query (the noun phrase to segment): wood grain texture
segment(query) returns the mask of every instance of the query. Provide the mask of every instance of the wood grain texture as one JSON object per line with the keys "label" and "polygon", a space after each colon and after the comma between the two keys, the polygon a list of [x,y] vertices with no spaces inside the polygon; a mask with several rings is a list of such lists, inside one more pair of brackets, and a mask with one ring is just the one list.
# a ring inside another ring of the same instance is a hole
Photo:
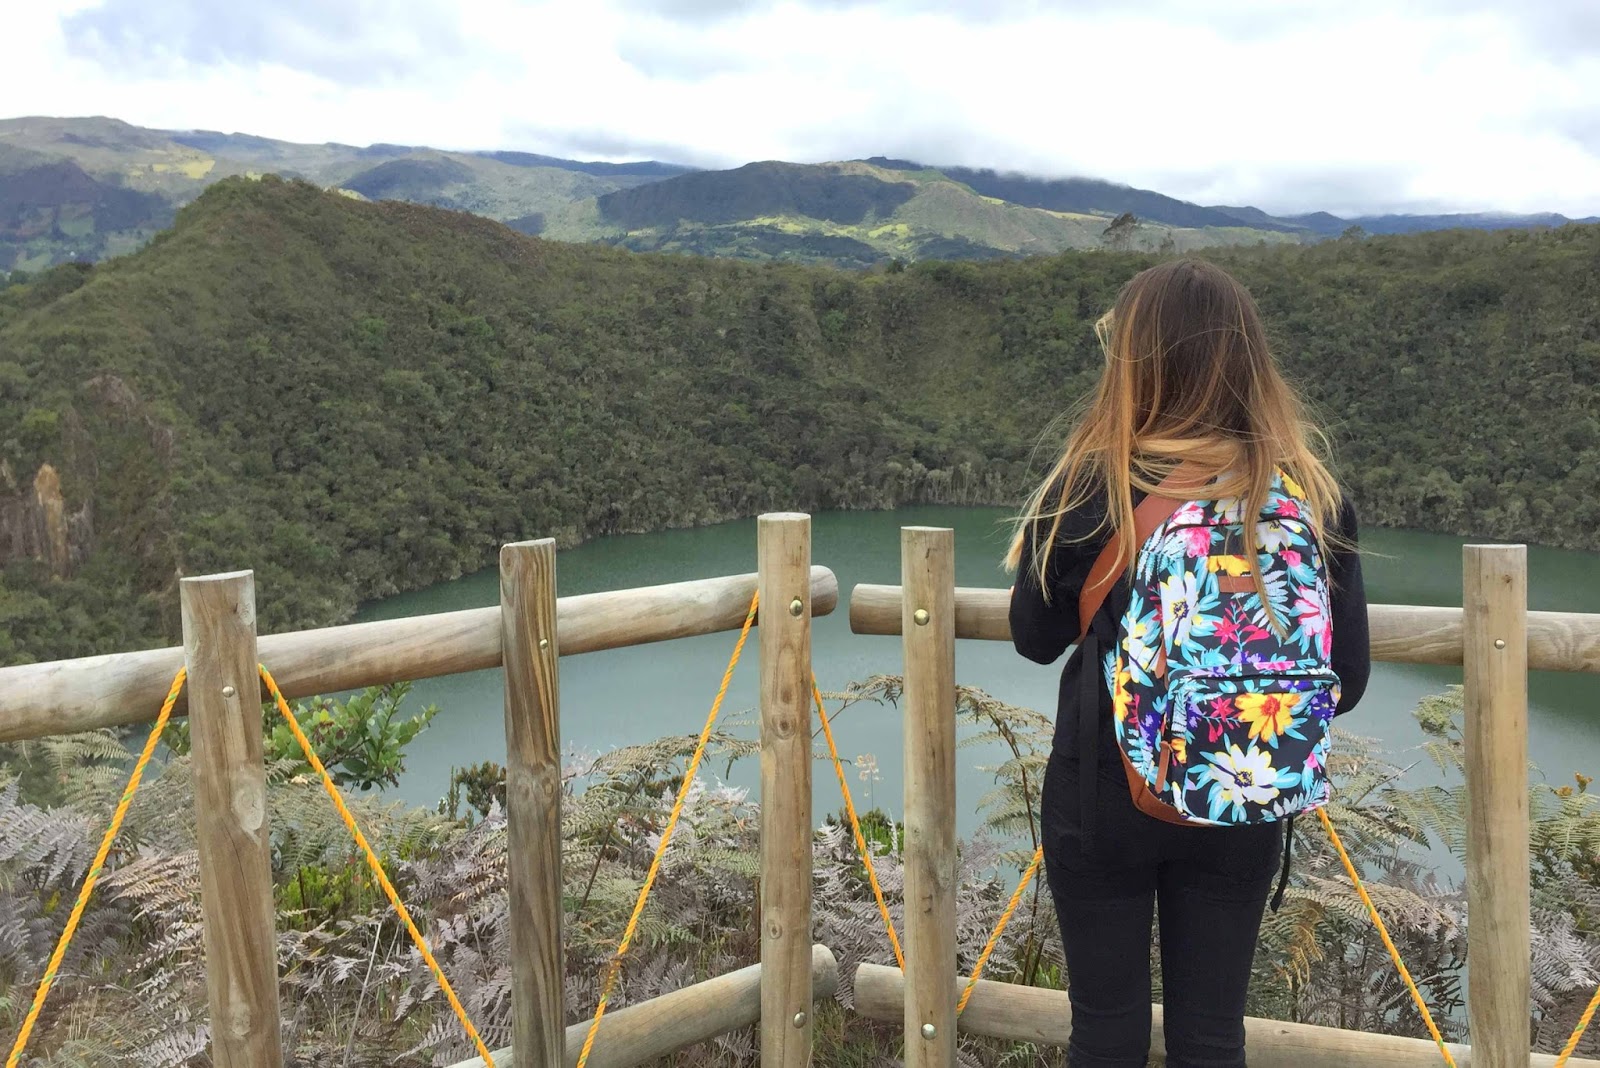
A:
{"label": "wood grain texture", "polygon": [[512,974],[514,1068],[560,1068],[564,1051],[565,1022],[562,878],[562,848],[556,552],[554,540],[506,544],[500,553],[501,645],[504,652],[509,916]]}
{"label": "wood grain texture", "polygon": [[1466,867],[1468,890],[1469,1032],[1481,1068],[1508,1068],[1526,1065],[1529,1030],[1530,950],[1530,889],[1529,848],[1526,606],[1527,590],[1526,551],[1524,546],[1468,545],[1463,548],[1465,669],[1464,674],[1464,743],[1467,802]]}
{"label": "wood grain texture", "polygon": [[[810,517],[796,514],[768,514],[758,519],[761,815],[760,842],[760,911],[762,980],[761,1068],[807,1068],[812,1046],[811,979],[812,881],[811,745],[812,681],[809,601]],[[799,599],[799,613],[790,608]]]}
{"label": "wood grain texture", "polygon": [[[1439,1068],[1443,1061],[1433,1041],[1252,1018],[1246,1018],[1247,1052],[1251,1068]],[[1011,1040],[1065,1046],[1071,1030],[1071,1008],[1067,992],[980,980],[958,1024],[962,1032]],[[862,963],[854,976],[855,1008],[861,1015],[890,1024],[901,1019],[905,980],[896,968]],[[1151,1065],[1164,1065],[1161,1005],[1152,1006]],[[1460,1068],[1480,1068],[1490,1062],[1473,1059],[1470,1047],[1453,1044],[1449,1046]],[[1555,1056],[1524,1053],[1519,1065],[1528,1068],[1553,1068]],[[1573,1058],[1568,1068],[1600,1068],[1600,1060]],[[967,977],[958,977],[952,991],[956,996],[965,986]]]}
{"label": "wood grain texture", "polygon": [[[1461,608],[1374,604],[1368,606],[1372,655],[1375,660],[1398,663],[1457,665],[1463,664],[1463,612]],[[1557,612],[1527,612],[1529,668],[1536,670],[1600,673],[1600,614]],[[985,588],[958,588],[956,594],[956,637],[964,639],[1011,641],[1008,618],[1009,593],[1005,590]],[[901,586],[861,584],[851,590],[849,608],[852,631],[859,634],[897,634],[901,632]]]}
{"label": "wood grain texture", "polygon": [[182,622],[191,711],[192,764],[213,1064],[220,1068],[279,1068],[282,1064],[275,930],[261,711],[258,692],[253,576],[248,571],[181,581]]}
{"label": "wood grain texture", "polygon": [[[955,695],[954,530],[921,527],[902,528],[903,640],[905,686],[903,703],[905,844],[904,848],[905,950],[908,985],[903,1018],[906,1068],[953,1068],[955,1061],[955,1000],[950,996],[956,972],[955,881]],[[923,1030],[932,1025],[931,1038]]]}
{"label": "wood grain texture", "polygon": [[[761,966],[756,964],[635,1005],[608,1012],[603,1020],[587,1068],[636,1068],[731,1031],[757,1023],[761,1013]],[[830,999],[837,990],[838,968],[833,954],[821,944],[811,948],[811,985],[816,1000]],[[566,1028],[563,1068],[574,1068],[589,1026],[588,1019]],[[491,1051],[498,1066],[511,1063],[514,1047]],[[480,1057],[454,1064],[451,1068],[487,1068]]]}
{"label": "wood grain texture", "polygon": [[[497,667],[502,663],[500,609],[491,607],[260,637],[258,651],[290,699],[404,680],[412,680]],[[185,654],[179,647],[0,668],[0,742],[153,721]],[[558,625],[563,654],[570,655],[740,629],[756,586],[756,575],[749,574],[563,598],[558,605]],[[838,581],[827,568],[812,568],[812,615],[831,614],[838,602]],[[186,695],[176,708],[180,715],[187,711]]]}

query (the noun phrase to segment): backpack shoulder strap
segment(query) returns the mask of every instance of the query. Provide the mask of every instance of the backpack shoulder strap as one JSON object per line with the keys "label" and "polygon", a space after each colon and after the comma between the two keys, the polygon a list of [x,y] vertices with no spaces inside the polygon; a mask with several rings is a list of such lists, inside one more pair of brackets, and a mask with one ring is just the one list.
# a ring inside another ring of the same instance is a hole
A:
{"label": "backpack shoulder strap", "polygon": [[[1160,489],[1170,492],[1171,496],[1158,493],[1147,496],[1134,510],[1136,544],[1141,545],[1191,497],[1183,495],[1196,487],[1187,463],[1181,463],[1161,482]],[[1117,542],[1113,539],[1105,547],[1097,558],[1087,578],[1079,599],[1080,644],[1087,635],[1093,620],[1108,595],[1113,581],[1127,564],[1120,557]]]}

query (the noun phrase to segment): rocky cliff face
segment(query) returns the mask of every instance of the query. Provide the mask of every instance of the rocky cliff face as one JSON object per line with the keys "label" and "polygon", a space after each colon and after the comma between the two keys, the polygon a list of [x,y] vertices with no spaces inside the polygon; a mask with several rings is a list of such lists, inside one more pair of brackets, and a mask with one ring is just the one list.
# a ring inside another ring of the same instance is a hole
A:
{"label": "rocky cliff face", "polygon": [[61,490],[60,477],[55,467],[48,463],[40,465],[30,485],[19,485],[9,465],[0,460],[0,567],[19,560],[34,560],[46,565],[53,576],[66,577],[87,556],[92,544],[91,504],[86,501],[77,511],[69,511]]}

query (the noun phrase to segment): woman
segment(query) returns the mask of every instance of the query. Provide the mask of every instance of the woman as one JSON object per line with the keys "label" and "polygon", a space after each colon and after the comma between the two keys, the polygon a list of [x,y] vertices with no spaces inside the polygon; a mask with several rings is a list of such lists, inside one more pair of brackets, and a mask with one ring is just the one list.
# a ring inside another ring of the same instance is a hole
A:
{"label": "woman", "polygon": [[[1239,498],[1247,515],[1259,515],[1277,474],[1287,475],[1305,504],[1326,565],[1332,637],[1331,664],[1340,681],[1336,715],[1355,705],[1365,689],[1369,668],[1368,633],[1354,511],[1318,456],[1321,438],[1273,362],[1254,300],[1235,279],[1213,264],[1180,259],[1144,271],[1124,286],[1111,312],[1096,325],[1107,362],[1096,393],[1054,468],[1024,510],[1006,562],[1018,574],[1009,612],[1015,647],[1030,660],[1050,664],[1081,637],[1080,597],[1103,548],[1116,546],[1102,574],[1130,576],[1137,551],[1134,508],[1169,476],[1192,488],[1184,497]],[[1285,844],[1280,820],[1219,827],[1161,820],[1135,807],[1129,775],[1111,728],[1112,701],[1099,663],[1084,664],[1084,649],[1116,638],[1132,583],[1108,578],[1087,634],[1063,669],[1054,741],[1042,798],[1046,869],[1061,924],[1073,1018],[1068,1064],[1074,1068],[1143,1068],[1151,1039],[1150,929],[1159,903],[1166,1054],[1169,1068],[1244,1066],[1244,1003],[1261,918]]]}

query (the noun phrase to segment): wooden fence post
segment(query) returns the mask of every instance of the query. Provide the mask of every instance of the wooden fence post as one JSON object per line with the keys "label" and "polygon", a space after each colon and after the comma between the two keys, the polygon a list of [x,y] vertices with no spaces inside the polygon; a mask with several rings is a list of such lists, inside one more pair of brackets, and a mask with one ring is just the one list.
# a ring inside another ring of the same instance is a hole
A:
{"label": "wooden fence post", "polygon": [[760,844],[761,972],[761,1068],[806,1068],[810,1063],[812,1043],[812,893],[811,732],[812,686],[810,612],[810,516],[798,514],[767,514],[758,519],[761,814]]}
{"label": "wooden fence post", "polygon": [[253,575],[249,571],[184,579],[180,583],[203,917],[203,936],[211,1023],[212,1063],[218,1068],[282,1068],[273,888],[270,858],[259,673],[257,661]]}
{"label": "wooden fence post", "polygon": [[1525,1068],[1530,1059],[1530,886],[1527,715],[1526,548],[1520,545],[1469,545],[1464,547],[1464,709],[1465,774],[1468,805],[1467,847],[1469,1019],[1473,1068]]}
{"label": "wooden fence post", "polygon": [[513,1023],[512,1068],[562,1068],[565,1031],[560,735],[555,541],[544,540],[503,545],[500,557],[502,647],[504,656],[509,893]]}
{"label": "wooden fence post", "polygon": [[904,1007],[905,1068],[953,1068],[955,1061],[956,912],[955,907],[955,808],[954,530],[908,526],[902,529],[902,581],[903,591],[905,826],[904,865],[906,988]]}

